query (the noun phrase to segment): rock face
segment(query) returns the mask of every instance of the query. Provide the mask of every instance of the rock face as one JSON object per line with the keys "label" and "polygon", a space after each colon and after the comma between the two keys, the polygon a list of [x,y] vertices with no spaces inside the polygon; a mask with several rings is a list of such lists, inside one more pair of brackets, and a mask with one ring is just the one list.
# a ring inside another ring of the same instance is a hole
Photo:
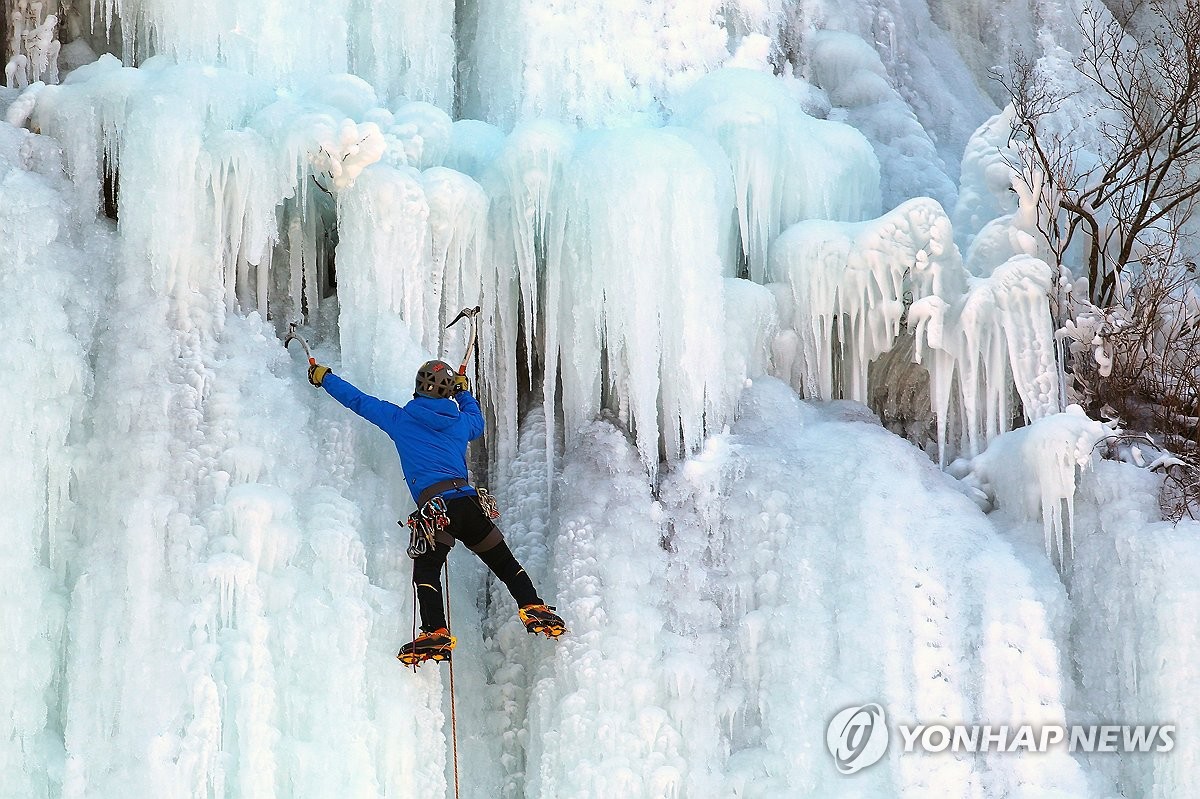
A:
{"label": "rock face", "polygon": [[[906,332],[899,335],[894,346],[870,364],[868,374],[868,405],[878,416],[886,428],[922,449],[932,458],[937,458],[937,417],[931,404],[930,377],[926,368],[915,361],[915,342],[911,334]],[[951,414],[958,410],[951,407]]]}

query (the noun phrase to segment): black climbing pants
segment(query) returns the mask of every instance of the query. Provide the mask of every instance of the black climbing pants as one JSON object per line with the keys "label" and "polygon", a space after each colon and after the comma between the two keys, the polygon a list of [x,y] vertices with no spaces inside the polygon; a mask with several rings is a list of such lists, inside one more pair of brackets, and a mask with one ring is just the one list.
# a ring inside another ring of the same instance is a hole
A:
{"label": "black climbing pants", "polygon": [[[484,563],[506,586],[520,607],[543,603],[530,578],[515,558],[492,521],[482,510],[477,497],[467,495],[445,500],[450,521],[447,531],[477,554]],[[413,580],[416,590],[423,631],[431,631],[447,626],[441,581],[441,571],[452,546],[439,541],[434,548],[413,561]]]}

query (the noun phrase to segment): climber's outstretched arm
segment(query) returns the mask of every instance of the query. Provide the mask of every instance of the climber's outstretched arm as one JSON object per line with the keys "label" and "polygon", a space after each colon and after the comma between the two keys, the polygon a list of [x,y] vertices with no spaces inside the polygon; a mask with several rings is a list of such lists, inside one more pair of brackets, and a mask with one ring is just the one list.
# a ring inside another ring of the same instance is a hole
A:
{"label": "climber's outstretched arm", "polygon": [[327,372],[319,384],[342,405],[368,421],[386,430],[393,425],[393,421],[401,410],[398,406],[364,393],[348,382],[331,372]]}

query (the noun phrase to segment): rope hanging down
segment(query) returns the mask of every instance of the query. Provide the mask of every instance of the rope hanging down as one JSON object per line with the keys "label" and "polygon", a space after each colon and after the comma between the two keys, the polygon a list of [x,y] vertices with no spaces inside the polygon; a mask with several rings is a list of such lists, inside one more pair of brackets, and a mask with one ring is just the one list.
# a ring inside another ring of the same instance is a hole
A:
{"label": "rope hanging down", "polygon": [[[449,677],[452,743],[452,752],[455,799],[459,799],[459,785],[457,743],[456,709],[453,658],[449,658]],[[451,614],[449,570],[447,561],[445,565],[445,599],[447,626],[451,630],[452,619]],[[413,640],[417,638],[417,589],[414,583],[413,588],[413,611],[412,630]],[[416,673],[419,663],[413,662],[412,669]]]}
{"label": "rope hanging down", "polygon": [[[454,661],[451,657],[449,664],[449,680],[452,738],[453,767],[455,794],[455,799],[459,799],[459,784],[457,744],[455,696],[454,669]],[[449,629],[453,629],[450,608],[450,594],[451,590],[449,577],[448,558],[445,567],[446,605],[447,624]]]}

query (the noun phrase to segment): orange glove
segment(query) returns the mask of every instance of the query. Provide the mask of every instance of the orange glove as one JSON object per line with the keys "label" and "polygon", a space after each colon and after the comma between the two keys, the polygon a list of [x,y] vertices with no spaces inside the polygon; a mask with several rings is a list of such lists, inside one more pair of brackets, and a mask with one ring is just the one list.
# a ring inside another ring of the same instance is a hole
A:
{"label": "orange glove", "polygon": [[315,387],[320,387],[325,376],[331,371],[329,367],[317,364],[313,364],[309,366],[308,373],[309,382]]}

